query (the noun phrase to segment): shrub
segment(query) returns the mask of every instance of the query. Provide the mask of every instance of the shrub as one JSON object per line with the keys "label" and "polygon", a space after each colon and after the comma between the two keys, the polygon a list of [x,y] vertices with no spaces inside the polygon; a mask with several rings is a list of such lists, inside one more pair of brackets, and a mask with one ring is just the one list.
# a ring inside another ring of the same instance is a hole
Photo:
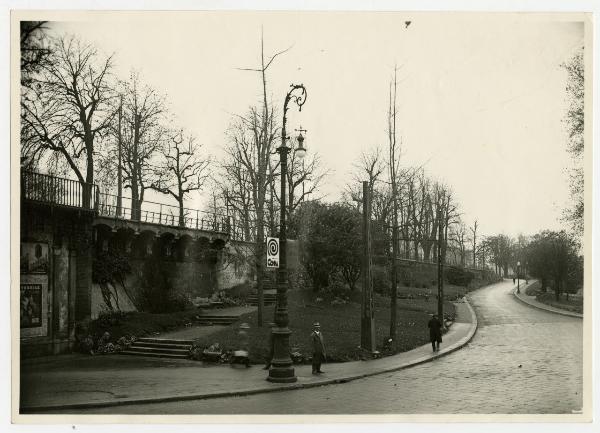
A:
{"label": "shrub", "polygon": [[373,291],[380,294],[385,295],[390,295],[391,284],[388,271],[385,267],[373,266],[372,271]]}
{"label": "shrub", "polygon": [[348,286],[354,288],[360,275],[361,253],[361,217],[357,210],[353,207],[343,203],[336,203],[329,205],[311,201],[310,205],[304,207],[294,214],[297,221],[303,221],[304,232],[299,236],[300,240],[302,263],[312,283],[313,289],[316,293],[328,285],[330,277],[337,273],[341,274]]}
{"label": "shrub", "polygon": [[459,267],[448,267],[445,272],[445,276],[448,283],[459,286],[467,287],[474,278],[474,274],[471,272]]}
{"label": "shrub", "polygon": [[330,280],[332,280],[325,290],[323,294],[330,295],[335,298],[347,298],[349,290],[343,281],[341,277],[334,273],[334,277]]}
{"label": "shrub", "polygon": [[249,281],[245,281],[245,282],[234,286],[226,290],[227,296],[233,298],[242,299],[246,299],[252,291],[252,287]]}

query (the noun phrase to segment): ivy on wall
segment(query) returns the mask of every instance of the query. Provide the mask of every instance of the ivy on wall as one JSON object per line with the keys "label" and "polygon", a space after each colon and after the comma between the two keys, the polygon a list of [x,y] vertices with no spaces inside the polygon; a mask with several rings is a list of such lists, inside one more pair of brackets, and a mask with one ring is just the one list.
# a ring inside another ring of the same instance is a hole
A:
{"label": "ivy on wall", "polygon": [[127,275],[132,272],[128,257],[118,251],[113,251],[109,250],[98,253],[93,260],[92,271],[92,281],[100,286],[104,302],[110,311],[120,310],[118,293],[116,288],[118,283],[125,289],[124,282]]}

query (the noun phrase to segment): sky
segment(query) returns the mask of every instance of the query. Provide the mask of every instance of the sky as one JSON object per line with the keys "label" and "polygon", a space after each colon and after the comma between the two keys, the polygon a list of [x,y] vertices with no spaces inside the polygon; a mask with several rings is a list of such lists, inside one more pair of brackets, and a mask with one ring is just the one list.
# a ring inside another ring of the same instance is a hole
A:
{"label": "sky", "polygon": [[[389,83],[394,70],[398,66],[398,131],[402,140],[402,166],[423,165],[428,175],[453,187],[467,226],[477,219],[482,233],[531,234],[543,229],[559,229],[562,209],[569,204],[567,136],[563,120],[566,109],[566,75],[559,65],[570,58],[583,43],[583,23],[525,14],[345,12],[140,12],[90,14],[52,25],[55,32],[76,34],[98,46],[105,54],[115,53],[115,74],[125,79],[132,68],[138,71],[146,82],[167,95],[170,109],[178,125],[195,134],[208,152],[218,159],[227,140],[226,132],[234,114],[243,114],[249,106],[259,104],[262,90],[259,74],[238,69],[259,66],[261,28],[264,34],[266,56],[290,47],[289,51],[278,57],[268,70],[268,93],[279,110],[290,84],[304,83],[309,95],[301,113],[293,108],[288,113],[288,130],[304,126],[308,151],[319,154],[325,167],[332,171],[320,189],[328,201],[338,200],[361,153],[377,145],[387,146],[386,125]],[[202,197],[194,197],[186,207],[206,207]]]}

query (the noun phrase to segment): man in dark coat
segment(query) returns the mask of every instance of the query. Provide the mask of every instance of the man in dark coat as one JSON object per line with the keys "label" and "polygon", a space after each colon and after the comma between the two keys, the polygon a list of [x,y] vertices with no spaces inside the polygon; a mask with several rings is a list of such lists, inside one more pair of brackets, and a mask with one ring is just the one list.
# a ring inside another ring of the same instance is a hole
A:
{"label": "man in dark coat", "polygon": [[430,339],[432,346],[433,351],[439,351],[439,345],[442,341],[442,324],[435,313],[429,321],[428,326],[430,335]]}
{"label": "man in dark coat", "polygon": [[325,357],[326,356],[325,351],[323,338],[322,334],[320,330],[320,325],[317,321],[313,325],[314,329],[311,335],[311,339],[313,351],[312,360],[312,373],[317,374],[322,373],[321,368],[321,364]]}

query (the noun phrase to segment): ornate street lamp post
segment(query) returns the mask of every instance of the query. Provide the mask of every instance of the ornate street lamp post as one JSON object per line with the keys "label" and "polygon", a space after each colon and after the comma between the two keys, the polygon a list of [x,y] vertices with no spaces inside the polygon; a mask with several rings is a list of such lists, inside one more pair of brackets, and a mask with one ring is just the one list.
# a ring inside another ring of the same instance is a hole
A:
{"label": "ornate street lamp post", "polygon": [[[287,157],[290,150],[286,144],[287,137],[286,126],[288,105],[290,101],[295,102],[300,111],[306,100],[307,94],[305,87],[301,84],[297,85],[292,84],[290,89],[285,98],[283,109],[283,120],[281,132],[281,145],[277,150],[280,157],[281,180],[280,203],[280,250],[279,267],[277,277],[277,295],[275,317],[275,326],[272,330],[273,352],[273,357],[267,380],[271,382],[286,383],[297,381],[290,354],[289,343],[291,332],[289,328],[289,319],[287,305],[287,291],[288,285],[286,236],[287,238],[286,217],[286,201]],[[303,145],[304,137],[300,134],[298,138],[299,144],[297,155],[302,158],[305,152]]]}

